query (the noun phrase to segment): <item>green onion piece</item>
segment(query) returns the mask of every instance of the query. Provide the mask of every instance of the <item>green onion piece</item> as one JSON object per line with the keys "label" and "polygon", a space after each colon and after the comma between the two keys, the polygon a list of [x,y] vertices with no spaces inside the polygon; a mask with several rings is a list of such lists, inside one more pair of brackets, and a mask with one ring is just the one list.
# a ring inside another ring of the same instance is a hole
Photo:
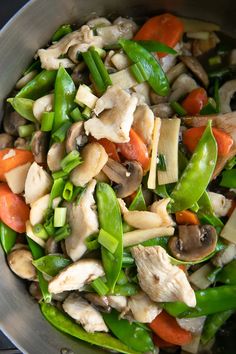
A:
{"label": "green onion piece", "polygon": [[124,255],[122,261],[122,267],[128,267],[134,265],[134,260],[131,256],[130,254],[130,256]]}
{"label": "green onion piece", "polygon": [[98,249],[100,246],[100,244],[98,242],[98,236],[97,234],[93,234],[86,238],[85,243],[87,247],[88,250],[91,251]]}
{"label": "green onion piece", "polygon": [[75,150],[72,150],[67,156],[62,159],[61,164],[62,170],[68,174],[77,166],[81,164],[82,162],[82,160],[79,152]]}
{"label": "green onion piece", "polygon": [[55,180],[54,181],[54,182],[51,190],[49,203],[49,207],[53,206],[52,205],[53,200],[58,197],[61,197],[64,189],[65,184],[65,180],[64,182],[63,178],[59,178]]}
{"label": "green onion piece", "polygon": [[98,47],[94,47],[94,49],[99,55],[102,59],[106,57],[106,50],[103,49]]}
{"label": "green onion piece", "polygon": [[35,125],[33,124],[29,124],[27,125],[23,125],[18,127],[18,132],[20,137],[23,138],[31,136],[32,134],[35,130]]}
{"label": "green onion piece", "polygon": [[67,208],[65,207],[57,207],[56,209],[55,207],[54,216],[54,227],[62,227],[64,226],[66,222],[66,218]]}
{"label": "green onion piece", "polygon": [[70,114],[70,115],[74,122],[81,121],[83,121],[83,118],[81,113],[78,107],[76,107]]}
{"label": "green onion piece", "polygon": [[42,224],[37,224],[33,226],[33,231],[35,235],[44,240],[47,240],[48,238],[48,234],[46,230]]}
{"label": "green onion piece", "polygon": [[91,113],[92,111],[89,107],[85,107],[82,113],[82,118],[87,120],[88,119],[91,117]]}
{"label": "green onion piece", "polygon": [[175,112],[176,113],[181,117],[184,116],[188,115],[187,114],[186,110],[183,108],[181,104],[180,104],[176,101],[172,101],[170,104],[171,107]]}
{"label": "green onion piece", "polygon": [[231,170],[234,166],[235,168],[236,162],[236,156],[233,157],[233,158],[229,160],[225,166],[226,171],[227,170]]}
{"label": "green onion piece", "polygon": [[134,63],[131,67],[130,65],[130,70],[137,81],[139,83],[141,83],[148,80],[149,78],[146,71],[145,71],[142,66],[139,62],[135,64]]}
{"label": "green onion piece", "polygon": [[236,169],[233,169],[229,170],[223,171],[222,175],[222,179],[220,183],[220,187],[221,186],[229,188],[236,188]]}
{"label": "green onion piece", "polygon": [[89,69],[90,72],[93,80],[96,87],[96,90],[100,93],[98,94],[102,94],[105,92],[106,88],[106,87],[103,80],[101,75],[96,65],[91,52],[89,51],[82,53],[83,58],[85,62],[85,63]]}
{"label": "green onion piece", "polygon": [[52,135],[52,139],[57,142],[63,142],[65,140],[66,136],[68,130],[72,124],[71,122],[67,121],[61,125]]}
{"label": "green onion piece", "polygon": [[52,174],[53,179],[55,180],[60,178],[64,178],[67,177],[68,173],[62,170],[58,170],[60,171],[57,171],[53,173]]}
{"label": "green onion piece", "polygon": [[47,218],[43,226],[44,226],[45,229],[49,236],[53,236],[55,234],[54,221],[53,223],[54,219],[52,214],[51,216]]}
{"label": "green onion piece", "polygon": [[72,32],[73,31],[71,25],[69,24],[65,24],[61,26],[55,31],[55,32],[52,37],[51,41],[54,42],[58,41],[66,35]]}
{"label": "green onion piece", "polygon": [[64,199],[69,202],[72,200],[73,196],[73,189],[74,189],[73,185],[69,180],[65,185],[62,195],[63,199]]}
{"label": "green onion piece", "polygon": [[54,238],[56,242],[58,242],[66,238],[70,235],[71,231],[69,224],[67,224],[57,230],[54,234]]}
{"label": "green onion piece", "polygon": [[98,237],[98,242],[109,251],[112,253],[114,253],[116,251],[118,244],[118,242],[112,235],[101,228]]}
{"label": "green onion piece", "polygon": [[91,284],[93,288],[100,296],[104,296],[105,295],[108,293],[109,289],[101,278],[98,278],[94,280]]}
{"label": "green onion piece", "polygon": [[100,56],[97,51],[94,47],[90,47],[89,50],[92,55],[93,59],[98,70],[104,83],[105,88],[106,88],[110,85],[112,85],[112,83],[110,77],[106,68]]}
{"label": "green onion piece", "polygon": [[48,132],[52,130],[54,119],[54,112],[43,112],[42,116],[41,125],[41,131],[46,132]]}
{"label": "green onion piece", "polygon": [[217,56],[211,57],[208,59],[208,62],[210,66],[212,66],[216,65],[221,64],[222,60],[220,56],[218,54]]}
{"label": "green onion piece", "polygon": [[166,160],[164,155],[162,154],[160,154],[158,155],[159,161],[157,165],[158,170],[162,171],[166,171]]}

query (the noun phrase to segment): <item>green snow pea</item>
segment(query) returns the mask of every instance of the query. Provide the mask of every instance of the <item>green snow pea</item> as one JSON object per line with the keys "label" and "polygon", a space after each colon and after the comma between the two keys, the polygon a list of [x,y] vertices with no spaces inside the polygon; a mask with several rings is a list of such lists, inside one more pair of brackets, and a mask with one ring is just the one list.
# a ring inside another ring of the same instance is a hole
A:
{"label": "green snow pea", "polygon": [[74,101],[76,90],[74,83],[71,77],[63,67],[60,67],[57,73],[55,82],[54,101],[54,111],[55,113],[54,118],[53,131],[56,131],[61,125],[69,120],[69,115],[75,105]]}
{"label": "green snow pea", "polygon": [[215,280],[225,284],[232,285],[236,285],[236,259],[235,259],[223,267],[221,271],[216,275]]}
{"label": "green snow pea", "polygon": [[202,195],[198,202],[199,208],[198,212],[197,213],[198,217],[202,224],[209,224],[215,227],[218,232],[220,232],[224,225],[222,221],[214,214],[210,199],[208,194],[206,190]]}
{"label": "green snow pea", "polygon": [[168,54],[176,55],[177,53],[177,51],[172,48],[168,46],[163,43],[153,40],[139,40],[134,42],[140,45],[148,51],[151,52],[160,52]]}
{"label": "green snow pea", "polygon": [[9,253],[14,245],[15,245],[17,234],[17,233],[2,222],[0,222],[0,238],[2,247],[5,252],[5,253]]}
{"label": "green snow pea", "polygon": [[52,325],[59,330],[76,338],[97,346],[116,351],[121,353],[130,354],[138,354],[141,352],[133,350],[123,343],[117,339],[106,333],[89,333],[84,330],[80,325],[76,323],[70,318],[64,314],[55,307],[49,304],[42,302],[40,306],[41,306],[41,310],[43,315],[48,321]]}
{"label": "green snow pea", "polygon": [[124,39],[120,39],[118,42],[121,46],[127,55],[133,62],[137,64],[139,63],[148,78],[147,81],[154,91],[159,95],[163,96],[167,96],[169,92],[169,83],[167,78],[159,63],[158,62],[151,53],[150,53],[143,47],[136,42],[131,40]]}
{"label": "green snow pea", "polygon": [[220,328],[229,318],[234,312],[234,310],[227,310],[229,311],[225,311],[221,312],[211,315],[208,316],[204,325],[203,331],[201,337],[201,341],[203,345],[205,345],[213,338]]}
{"label": "green snow pea", "polygon": [[17,113],[18,113],[23,117],[28,120],[34,122],[36,121],[34,116],[33,113],[33,107],[34,101],[30,99],[26,98],[15,97],[13,98],[9,98],[8,97],[7,102],[9,102]]}
{"label": "green snow pea", "polygon": [[71,260],[67,258],[66,259],[63,255],[57,254],[50,254],[52,255],[47,255],[35,260],[32,262],[35,267],[41,272],[48,275],[53,277],[57,275],[59,272],[70,264],[71,264]]}
{"label": "green snow pea", "polygon": [[225,311],[232,310],[236,310],[236,298],[235,294],[236,290],[236,286],[234,285],[231,286],[225,285],[213,288],[209,288],[204,290],[199,290],[195,292],[197,303],[196,308],[190,308],[185,304],[181,302],[170,302],[164,304],[164,309],[171,315],[175,317],[186,318],[198,317],[212,314]]}
{"label": "green snow pea", "polygon": [[106,324],[113,334],[123,342],[127,344],[132,349],[137,351],[144,352],[153,351],[154,347],[152,340],[151,333],[142,327],[137,323],[134,322],[132,323],[125,319],[119,319],[119,313],[115,310],[113,310],[109,313],[103,313],[103,317]]}
{"label": "green snow pea", "polygon": [[97,183],[96,193],[98,210],[98,216],[101,229],[102,228],[113,236],[118,241],[118,245],[115,252],[113,254],[103,247],[101,249],[103,266],[106,274],[107,282],[110,291],[113,292],[114,288],[119,276],[121,269],[122,265],[123,251],[123,243],[122,239],[123,235],[122,220],[119,205],[115,194],[112,188],[108,184],[104,183]]}
{"label": "green snow pea", "polygon": [[180,179],[176,185],[170,196],[172,200],[171,207],[171,211],[174,212],[182,210],[191,208],[200,198],[206,189],[208,184],[209,183],[213,173],[217,159],[217,145],[214,137],[212,133],[211,125],[211,121],[209,121],[207,127],[204,132],[191,158]]}
{"label": "green snow pea", "polygon": [[147,209],[145,201],[142,190],[142,187],[140,186],[137,192],[135,197],[129,207],[129,211],[133,211],[135,210],[142,211],[146,211]]}
{"label": "green snow pea", "polygon": [[235,169],[227,170],[223,171],[222,174],[222,179],[220,183],[220,187],[221,186],[229,188],[236,188],[236,169],[234,168]]}
{"label": "green snow pea", "polygon": [[55,31],[55,32],[52,37],[51,41],[54,42],[58,41],[66,35],[72,32],[73,31],[71,25],[69,24],[65,24],[61,26]]}
{"label": "green snow pea", "polygon": [[128,283],[124,284],[116,284],[113,293],[114,295],[129,296],[135,295],[138,291],[139,290],[137,285],[133,283]]}
{"label": "green snow pea", "polygon": [[44,70],[37,75],[29,82],[17,93],[16,97],[26,98],[34,100],[47,94],[53,89],[54,83],[54,82],[56,78],[57,71],[50,71]]}
{"label": "green snow pea", "polygon": [[[48,303],[51,302],[52,297],[48,290],[48,283],[44,278],[42,273],[38,270],[37,269],[37,273],[39,282],[39,286],[43,296],[44,301]],[[31,239],[32,238],[27,237],[28,244],[32,254],[33,255],[33,259],[36,260],[44,256],[44,249]]]}

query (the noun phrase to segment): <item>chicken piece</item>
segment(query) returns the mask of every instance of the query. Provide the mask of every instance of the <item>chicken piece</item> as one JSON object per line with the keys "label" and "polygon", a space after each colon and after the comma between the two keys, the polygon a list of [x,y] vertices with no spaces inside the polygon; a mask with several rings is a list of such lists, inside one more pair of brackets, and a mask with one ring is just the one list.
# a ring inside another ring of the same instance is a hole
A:
{"label": "chicken piece", "polygon": [[166,251],[161,246],[145,247],[140,245],[132,248],[131,252],[135,260],[137,266],[139,283],[143,291],[147,293],[151,300],[158,302],[169,302],[180,301],[185,303],[191,307],[196,307],[196,302],[195,293],[191,287],[184,272],[176,266],[171,264],[169,257]]}
{"label": "chicken piece", "polygon": [[58,275],[54,277],[50,280],[48,288],[50,293],[57,294],[63,292],[63,291],[80,290],[83,286],[104,275],[104,270],[100,261],[93,259],[82,259],[68,266],[61,271]]}
{"label": "chicken piece", "polygon": [[132,126],[136,133],[139,135],[146,145],[150,146],[150,145],[152,141],[152,136],[154,125],[154,115],[151,109],[145,104],[144,104],[137,107],[134,113],[134,117],[133,124]]}
{"label": "chicken piece", "polygon": [[99,228],[97,213],[94,207],[95,205],[95,201],[93,195],[95,188],[96,184],[96,180],[92,179],[89,183],[85,191],[82,195],[78,204],[75,203],[68,206],[68,220],[71,228],[71,232],[70,236],[66,238],[65,243],[66,250],[68,255],[73,261],[77,261],[86,252],[87,248],[84,241],[89,236],[94,233],[98,232],[98,226]]}
{"label": "chicken piece", "polygon": [[120,312],[124,311],[127,307],[127,298],[125,296],[119,295],[111,295],[107,296],[109,306],[110,306],[115,309],[119,312]]}
{"label": "chicken piece", "polygon": [[206,126],[208,122],[208,120],[212,120],[213,125],[217,128],[221,129],[227,133],[231,136],[234,142],[227,156],[218,157],[217,163],[213,176],[214,179],[223,169],[228,160],[235,156],[236,152],[236,111],[228,113],[215,115],[205,116],[192,117],[188,117],[184,119],[186,125],[193,126],[193,127]]}
{"label": "chicken piece", "polygon": [[45,216],[49,206],[50,196],[50,194],[46,194],[46,195],[40,198],[33,203],[31,205],[30,214],[29,219],[32,226],[43,223],[44,219]]}
{"label": "chicken piece", "polygon": [[33,203],[34,202],[40,198],[45,195],[50,191],[52,183],[52,180],[49,174],[39,165],[35,162],[34,162],[30,167],[28,171],[25,183],[25,200],[27,204]]}
{"label": "chicken piece", "polygon": [[232,205],[232,200],[228,199],[223,195],[219,193],[209,192],[208,191],[208,195],[211,201],[212,207],[215,214],[215,215],[219,217],[226,216]]}
{"label": "chicken piece", "polygon": [[158,307],[156,303],[154,303],[144,292],[140,292],[128,298],[128,308],[130,309],[135,320],[142,323],[151,323],[155,318],[162,310],[162,309]]}
{"label": "chicken piece", "polygon": [[76,56],[75,53],[81,52],[85,52],[92,46],[103,48],[103,40],[101,36],[93,36],[93,30],[88,27],[90,26],[84,25],[77,31],[70,33],[65,36],[60,40],[48,48],[46,49],[39,49],[37,53],[40,59],[41,63],[41,67],[47,70],[58,70],[61,65],[65,68],[70,68],[75,65],[70,59],[66,58],[58,58],[62,55],[66,54],[70,48],[70,56],[75,60]]}
{"label": "chicken piece", "polygon": [[124,143],[129,141],[129,135],[130,129],[132,125],[134,117],[134,112],[136,108],[137,102],[137,98],[130,95],[119,87],[114,85],[108,88],[104,95],[97,100],[94,111],[96,115],[100,115],[98,119],[95,115],[92,118],[85,122],[84,126],[86,134],[90,134],[97,139],[106,138],[113,142],[118,143]]}
{"label": "chicken piece", "polygon": [[108,329],[106,325],[100,312],[93,307],[84,299],[78,294],[72,293],[67,297],[62,306],[65,312],[77,322],[81,324],[87,332],[93,333],[96,332],[108,332]]}

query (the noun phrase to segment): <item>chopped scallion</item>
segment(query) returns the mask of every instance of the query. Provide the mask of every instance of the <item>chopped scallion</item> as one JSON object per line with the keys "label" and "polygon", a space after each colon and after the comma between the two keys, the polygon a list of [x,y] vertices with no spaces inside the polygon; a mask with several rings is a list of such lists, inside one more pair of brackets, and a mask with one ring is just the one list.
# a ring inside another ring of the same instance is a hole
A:
{"label": "chopped scallion", "polygon": [[57,142],[63,142],[65,140],[66,136],[68,130],[72,124],[71,122],[67,121],[59,127],[52,135],[52,139]]}
{"label": "chopped scallion", "polygon": [[69,202],[72,200],[73,196],[73,189],[74,189],[73,185],[69,180],[65,185],[62,195],[63,199],[64,199]]}
{"label": "chopped scallion", "polygon": [[37,224],[33,226],[33,231],[36,236],[44,240],[47,240],[48,238],[48,234],[43,225],[41,224]]}
{"label": "chopped scallion", "polygon": [[66,221],[67,208],[65,207],[57,207],[56,209],[55,207],[54,216],[54,227],[63,227],[65,225]]}
{"label": "chopped scallion", "polygon": [[97,51],[94,47],[90,47],[89,50],[91,53],[96,66],[99,72],[104,83],[105,88],[106,88],[110,85],[112,85],[112,83],[110,77],[106,68],[100,56]]}
{"label": "chopped scallion", "polygon": [[52,130],[54,119],[54,112],[43,112],[42,116],[41,125],[41,131],[48,132]]}
{"label": "chopped scallion", "polygon": [[44,226],[45,229],[49,236],[53,236],[55,232],[55,229],[53,223],[53,215],[50,215],[46,220],[43,226]]}
{"label": "chopped scallion", "polygon": [[60,26],[53,35],[52,38],[52,42],[54,42],[58,41],[66,35],[72,32],[73,31],[71,25],[69,24],[65,24],[61,26]]}
{"label": "chopped scallion", "polygon": [[183,108],[181,104],[180,104],[176,101],[172,101],[170,104],[172,109],[179,115],[177,116],[183,117],[181,116],[186,116],[187,114],[186,110]]}
{"label": "chopped scallion", "polygon": [[208,59],[209,65],[212,66],[216,65],[221,64],[222,60],[220,56],[218,54],[217,56],[211,57]]}
{"label": "chopped scallion", "polygon": [[18,127],[18,132],[20,137],[23,138],[31,136],[32,134],[35,130],[35,125],[33,124],[29,124],[27,125],[23,125]]}
{"label": "chopped scallion", "polygon": [[87,247],[88,250],[91,251],[98,249],[100,246],[100,244],[98,242],[98,236],[99,235],[95,234],[93,235],[92,235],[86,238],[85,243]]}
{"label": "chopped scallion", "polygon": [[109,251],[112,253],[114,253],[116,251],[118,244],[118,242],[112,235],[101,228],[98,237],[98,242]]}
{"label": "chopped scallion", "polygon": [[57,171],[53,173],[52,174],[53,179],[55,180],[59,178],[63,178],[67,177],[68,173],[62,170],[58,170],[60,171]]}
{"label": "chopped scallion", "polygon": [[78,121],[83,121],[83,118],[81,113],[78,107],[77,107],[70,113],[71,119],[72,117],[73,121],[77,122]]}
{"label": "chopped scallion", "polygon": [[82,163],[82,160],[80,155],[78,151],[74,150],[67,155],[67,156],[62,159],[61,164],[62,170],[68,174],[77,166]]}
{"label": "chopped scallion", "polygon": [[53,200],[58,197],[61,197],[64,189],[65,184],[65,180],[64,182],[63,178],[57,178],[59,179],[55,179],[51,190],[49,203],[49,207],[53,206],[52,205]]}
{"label": "chopped scallion", "polygon": [[105,295],[108,293],[109,289],[107,286],[101,278],[98,278],[94,280],[91,284],[94,289],[100,296],[104,296]]}
{"label": "chopped scallion", "polygon": [[91,112],[91,109],[89,107],[85,107],[82,113],[82,118],[87,120],[88,119],[90,118],[92,110]]}
{"label": "chopped scallion", "polygon": [[104,93],[104,92],[106,89],[104,82],[102,78],[101,74],[98,69],[93,58],[93,56],[91,52],[89,51],[82,53],[83,58],[85,62],[88,67],[97,90],[100,94]]}
{"label": "chopped scallion", "polygon": [[62,227],[56,230],[56,232],[54,234],[54,238],[56,242],[58,242],[66,238],[70,235],[71,231],[69,224],[67,224]]}

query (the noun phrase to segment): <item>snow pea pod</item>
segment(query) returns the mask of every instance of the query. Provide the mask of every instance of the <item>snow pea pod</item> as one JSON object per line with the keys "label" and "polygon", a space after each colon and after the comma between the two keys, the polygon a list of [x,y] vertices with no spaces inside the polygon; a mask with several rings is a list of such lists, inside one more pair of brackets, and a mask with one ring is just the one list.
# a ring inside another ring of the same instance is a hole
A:
{"label": "snow pea pod", "polygon": [[129,211],[133,211],[135,210],[142,211],[146,211],[147,209],[145,201],[142,190],[142,187],[140,186],[136,193],[135,197],[129,207]]}
{"label": "snow pea pod", "polygon": [[44,70],[37,75],[29,82],[17,93],[16,97],[27,98],[34,100],[45,95],[50,92],[53,88],[56,77],[57,71],[50,71]]}
{"label": "snow pea pod", "polygon": [[103,313],[103,317],[106,324],[113,334],[117,337],[123,342],[127,344],[128,346],[134,350],[142,352],[146,352],[153,351],[154,347],[151,336],[151,333],[142,327],[137,323],[131,323],[127,320],[118,318],[120,314],[117,311],[113,310],[109,313]]}
{"label": "snow pea pod", "polygon": [[175,317],[186,318],[198,317],[212,314],[225,311],[232,310],[236,310],[236,298],[235,294],[236,290],[236,286],[223,285],[218,287],[205,289],[206,290],[199,290],[195,292],[197,302],[197,306],[195,308],[191,308],[181,302],[172,302],[164,304],[164,309],[171,315]]}
{"label": "snow pea pod", "polygon": [[107,280],[107,284],[109,288],[110,292],[113,292],[114,288],[119,276],[121,269],[122,265],[123,251],[123,241],[122,243],[123,232],[121,215],[119,205],[115,194],[112,188],[108,184],[104,183],[97,183],[96,193],[98,210],[98,214],[100,226],[102,228],[109,233],[118,241],[118,245],[115,252],[113,254],[104,247],[101,248],[102,256],[102,260]]}
{"label": "snow pea pod", "polygon": [[17,233],[2,222],[0,222],[0,238],[2,247],[5,252],[5,253],[9,253],[14,245],[15,245],[17,234]]}
{"label": "snow pea pod", "polygon": [[106,333],[87,333],[82,327],[60,311],[55,307],[49,304],[42,302],[41,305],[41,310],[43,315],[48,321],[51,324],[59,330],[76,338],[97,346],[116,351],[121,353],[130,354],[138,354],[140,351],[135,351],[130,348],[126,345],[121,342],[117,339]]}
{"label": "snow pea pod", "polygon": [[62,255],[58,254],[55,254],[51,255],[47,255],[35,260],[32,262],[35,267],[41,272],[48,275],[53,277],[59,273],[59,271],[60,271],[70,264],[71,264],[71,260],[67,258],[66,258]]}
{"label": "snow pea pod", "polygon": [[197,213],[198,217],[202,224],[209,224],[215,227],[218,233],[219,232],[220,232],[224,225],[222,221],[214,214],[210,199],[208,194],[206,190],[202,195],[198,202],[199,208],[198,212]]}
{"label": "snow pea pod", "polygon": [[75,105],[74,101],[76,90],[73,80],[64,68],[60,67],[57,73],[55,82],[54,101],[54,111],[55,113],[54,118],[53,131],[56,131],[61,125],[69,120],[69,115]]}
{"label": "snow pea pod", "polygon": [[172,203],[171,204],[171,211],[174,212],[186,209],[188,209],[198,201],[206,189],[214,171],[215,166],[217,159],[217,145],[214,137],[212,133],[211,125],[211,121],[209,121],[207,127],[196,148],[191,158],[180,179],[171,194]]}
{"label": "snow pea pod", "polygon": [[144,48],[136,42],[131,40],[121,39],[117,42],[120,44],[127,55],[135,64],[140,63],[142,69],[145,73],[148,78],[147,81],[154,91],[159,95],[164,96],[168,95],[169,91],[169,83],[167,78],[159,63],[158,62],[151,53],[150,53]]}
{"label": "snow pea pod", "polygon": [[236,259],[235,259],[229,263],[223,267],[223,268],[216,276],[215,280],[225,284],[232,285],[236,285]]}

